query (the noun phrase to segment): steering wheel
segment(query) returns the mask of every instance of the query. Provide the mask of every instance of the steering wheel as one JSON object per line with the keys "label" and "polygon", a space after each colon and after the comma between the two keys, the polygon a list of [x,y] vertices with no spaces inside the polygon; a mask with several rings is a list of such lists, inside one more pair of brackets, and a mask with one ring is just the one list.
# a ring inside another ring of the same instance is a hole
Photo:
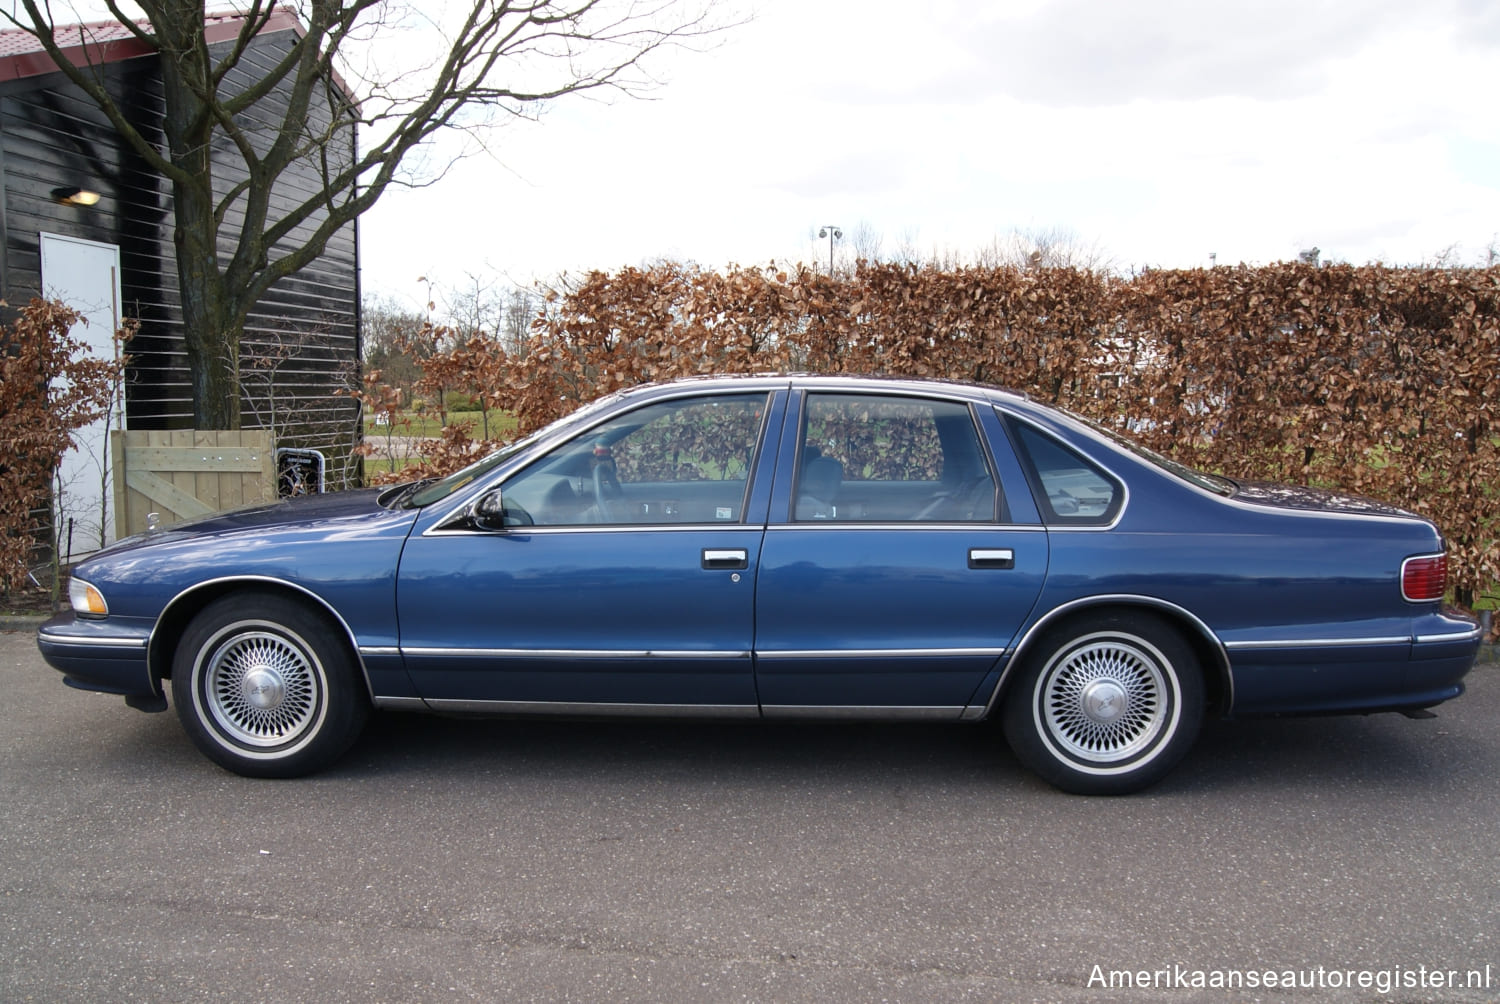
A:
{"label": "steering wheel", "polygon": [[595,502],[603,519],[612,522],[613,516],[609,500],[623,497],[623,491],[616,476],[613,463],[601,463],[595,465],[593,472],[593,485]]}

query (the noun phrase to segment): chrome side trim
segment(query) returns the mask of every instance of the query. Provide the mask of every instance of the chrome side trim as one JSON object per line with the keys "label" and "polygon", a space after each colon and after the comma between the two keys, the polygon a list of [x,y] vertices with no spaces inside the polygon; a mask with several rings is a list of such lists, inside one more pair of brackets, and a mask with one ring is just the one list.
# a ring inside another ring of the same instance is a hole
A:
{"label": "chrome side trim", "polygon": [[762,705],[761,712],[766,719],[876,720],[951,721],[962,718],[966,710],[963,706],[896,706]]}
{"label": "chrome side trim", "polygon": [[566,660],[643,659],[737,660],[749,658],[751,653],[747,651],[687,650],[587,650],[553,649],[424,647],[403,647],[399,651],[406,656],[441,658],[536,658]]}
{"label": "chrome side trim", "polygon": [[1296,639],[1273,640],[1230,641],[1223,644],[1228,651],[1239,651],[1276,649],[1347,647],[1369,647],[1402,644],[1409,644],[1412,640],[1410,636],[1391,636],[1371,638]]}
{"label": "chrome side trim", "polygon": [[425,703],[433,710],[442,712],[491,715],[528,715],[658,717],[759,718],[759,708],[754,705],[708,705],[564,702],[442,699],[431,699]]}
{"label": "chrome side trim", "polygon": [[764,528],[759,524],[752,524],[737,520],[720,523],[625,523],[578,525],[555,525],[508,527],[504,530],[475,530],[464,528],[449,528],[438,525],[423,532],[422,537],[443,537],[470,536],[489,537],[499,535],[517,536],[614,533],[625,531],[702,532],[709,531],[728,531],[761,532]]}
{"label": "chrome side trim", "polygon": [[781,650],[757,650],[756,659],[766,660],[823,658],[846,659],[874,658],[915,658],[936,657],[947,658],[971,656],[997,658],[1004,655],[1006,648],[975,648],[886,649],[839,649]]}
{"label": "chrome side trim", "polygon": [[1232,710],[1234,698],[1234,680],[1228,653],[1223,643],[1201,618],[1181,606],[1158,598],[1134,594],[1106,594],[1075,599],[1052,609],[1029,628],[1019,642],[1008,649],[1009,656],[999,678],[984,705],[980,718],[987,718],[991,713],[1009,678],[1029,646],[1040,632],[1061,617],[1091,607],[1119,604],[1150,607],[1168,611],[1187,620],[1214,649],[1218,657],[1218,668],[1224,687],[1226,715]]}
{"label": "chrome side trim", "polygon": [[359,653],[363,656],[384,657],[399,656],[402,650],[397,646],[359,646]]}
{"label": "chrome side trim", "polygon": [[378,709],[387,710],[426,711],[431,710],[425,701],[419,698],[403,697],[374,697],[371,704]]}
{"label": "chrome side trim", "polygon": [[1414,640],[1416,644],[1429,644],[1467,642],[1480,639],[1483,634],[1483,628],[1477,626],[1470,631],[1458,633],[1435,635],[1418,635]]}
{"label": "chrome side trim", "polygon": [[149,639],[144,637],[112,636],[80,636],[60,634],[48,631],[38,631],[39,639],[55,645],[73,645],[89,647],[128,649],[147,649]]}

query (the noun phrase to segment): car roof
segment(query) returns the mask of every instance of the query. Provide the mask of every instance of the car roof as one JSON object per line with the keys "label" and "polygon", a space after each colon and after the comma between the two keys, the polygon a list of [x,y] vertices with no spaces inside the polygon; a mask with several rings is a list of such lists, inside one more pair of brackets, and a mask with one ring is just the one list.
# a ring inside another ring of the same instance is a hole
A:
{"label": "car roof", "polygon": [[953,381],[879,374],[874,375],[793,373],[789,374],[745,374],[696,376],[632,387],[620,393],[629,398],[665,396],[687,389],[759,390],[788,387],[795,389],[914,394],[937,394],[996,403],[1030,401],[1029,396],[1023,392],[1001,387]]}

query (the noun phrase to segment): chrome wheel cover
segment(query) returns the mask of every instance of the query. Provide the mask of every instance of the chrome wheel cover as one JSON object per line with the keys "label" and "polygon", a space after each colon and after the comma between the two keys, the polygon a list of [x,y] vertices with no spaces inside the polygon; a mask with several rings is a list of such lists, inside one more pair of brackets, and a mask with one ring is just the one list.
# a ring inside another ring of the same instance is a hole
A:
{"label": "chrome wheel cover", "polygon": [[1110,634],[1089,636],[1062,650],[1048,666],[1037,682],[1037,710],[1047,742],[1071,760],[1103,766],[1132,760],[1149,750],[1178,714],[1175,679],[1168,680],[1165,657],[1141,639]]}
{"label": "chrome wheel cover", "polygon": [[258,748],[280,747],[303,738],[323,713],[324,678],[322,668],[305,649],[281,634],[263,630],[237,630],[212,649],[203,672],[201,694],[215,723],[227,738],[238,744]]}

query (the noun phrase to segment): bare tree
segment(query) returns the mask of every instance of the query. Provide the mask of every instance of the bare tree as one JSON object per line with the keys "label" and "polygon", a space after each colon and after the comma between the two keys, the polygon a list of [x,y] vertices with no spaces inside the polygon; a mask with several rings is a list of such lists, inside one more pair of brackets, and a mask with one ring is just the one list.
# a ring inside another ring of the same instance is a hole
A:
{"label": "bare tree", "polygon": [[474,337],[494,337],[502,326],[505,308],[502,291],[498,287],[498,281],[469,271],[462,284],[448,291],[444,299],[448,326],[453,329],[456,342],[463,342]]}
{"label": "bare tree", "polygon": [[[271,286],[317,259],[332,237],[371,207],[392,184],[428,183],[441,175],[442,165],[420,177],[409,170],[430,140],[443,131],[478,129],[503,116],[534,117],[551,99],[604,89],[633,92],[653,85],[642,61],[667,45],[692,43],[720,30],[710,19],[716,0],[467,0],[448,21],[397,0],[247,0],[236,38],[213,46],[206,43],[204,0],[136,0],[144,19],[125,14],[117,0],[104,1],[120,28],[161,55],[166,150],[160,149],[107,86],[103,66],[89,61],[94,34],[56,21],[51,0],[20,0],[0,17],[33,35],[58,67],[101,109],[132,150],[172,184],[176,253],[196,422],[202,428],[239,428],[238,348],[246,316]],[[300,22],[295,42],[250,86],[230,84],[260,32],[290,9]],[[321,190],[288,198],[295,189],[277,182],[310,162],[321,172]],[[230,177],[216,178],[215,150],[233,150],[243,167]],[[379,42],[403,27],[410,31],[384,58],[371,55]],[[403,66],[401,57],[415,46],[431,54],[429,63]],[[357,105],[338,84],[345,76],[361,93]],[[361,139],[357,155],[350,136],[358,128]],[[69,56],[85,53],[81,66]]]}
{"label": "bare tree", "polygon": [[882,234],[868,220],[860,220],[849,235],[856,261],[877,263],[883,260],[882,254],[883,240]]}
{"label": "bare tree", "polygon": [[500,336],[507,353],[517,359],[525,356],[531,332],[531,326],[538,316],[539,304],[530,291],[516,285],[510,291],[506,300],[503,325]]}
{"label": "bare tree", "polygon": [[894,255],[894,261],[904,265],[914,265],[919,266],[923,264],[923,257],[917,246],[919,229],[913,226],[908,226],[902,230],[897,242],[897,246]]}
{"label": "bare tree", "polygon": [[1050,268],[1072,268],[1090,271],[1106,271],[1112,267],[1112,262],[1097,243],[1086,243],[1074,232],[1064,227],[1015,229],[1003,237],[997,236],[976,254],[976,263],[984,267]]}

